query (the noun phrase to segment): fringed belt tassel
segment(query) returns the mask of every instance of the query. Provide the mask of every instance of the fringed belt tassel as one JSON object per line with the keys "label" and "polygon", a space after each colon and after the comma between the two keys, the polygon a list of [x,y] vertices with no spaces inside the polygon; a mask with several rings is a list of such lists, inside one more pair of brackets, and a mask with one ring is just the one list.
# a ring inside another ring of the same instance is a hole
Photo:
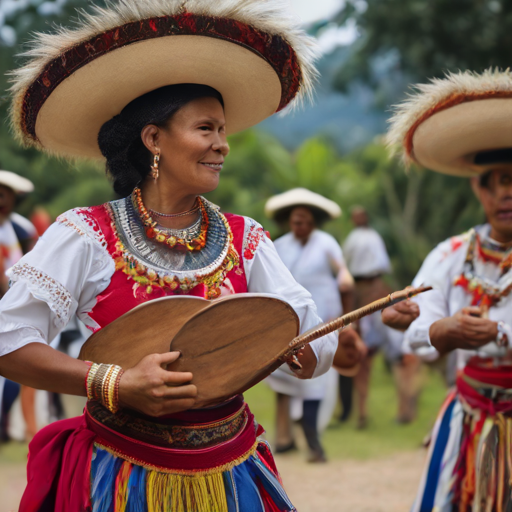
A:
{"label": "fringed belt tassel", "polygon": [[487,511],[506,512],[508,503],[512,501],[512,396],[510,386],[510,373],[504,374],[504,380],[498,377],[504,373],[502,369],[485,368],[468,365],[457,379],[458,396],[466,414],[464,420],[462,441],[455,471],[455,491],[454,502],[458,504],[458,512],[483,512]]}

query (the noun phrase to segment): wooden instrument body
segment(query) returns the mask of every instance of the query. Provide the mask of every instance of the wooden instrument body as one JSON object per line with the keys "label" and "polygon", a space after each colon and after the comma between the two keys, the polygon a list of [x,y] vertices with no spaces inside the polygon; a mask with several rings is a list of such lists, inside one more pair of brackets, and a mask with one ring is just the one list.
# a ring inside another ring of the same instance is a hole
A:
{"label": "wooden instrument body", "polygon": [[133,367],[146,355],[176,350],[181,352],[180,358],[167,368],[173,371],[191,371],[198,390],[196,408],[214,405],[248,389],[263,379],[282,364],[281,355],[287,351],[290,342],[297,336],[299,329],[299,320],[295,312],[288,303],[267,294],[237,294],[213,301],[191,296],[171,296],[147,302],[123,315],[90,337],[82,348],[79,358],[100,363],[118,364],[125,369]]}

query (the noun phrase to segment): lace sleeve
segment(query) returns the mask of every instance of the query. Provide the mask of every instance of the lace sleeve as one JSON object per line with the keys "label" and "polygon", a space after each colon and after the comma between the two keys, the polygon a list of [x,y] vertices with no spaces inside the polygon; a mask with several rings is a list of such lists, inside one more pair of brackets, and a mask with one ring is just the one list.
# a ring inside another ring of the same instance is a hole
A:
{"label": "lace sleeve", "polygon": [[26,344],[29,338],[33,341],[44,341],[48,343],[65,327],[73,314],[78,313],[82,319],[94,306],[97,295],[107,287],[114,272],[115,266],[106,249],[102,234],[89,224],[74,210],[60,217],[57,222],[50,227],[33,249],[7,272],[12,286],[0,302],[0,354],[5,354]]}

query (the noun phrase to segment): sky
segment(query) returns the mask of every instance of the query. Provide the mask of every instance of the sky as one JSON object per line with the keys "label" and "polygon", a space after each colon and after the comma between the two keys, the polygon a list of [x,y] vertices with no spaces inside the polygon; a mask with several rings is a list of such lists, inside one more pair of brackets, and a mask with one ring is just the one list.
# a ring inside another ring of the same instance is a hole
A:
{"label": "sky", "polygon": [[[288,0],[292,9],[306,25],[311,23],[329,19],[339,11],[343,5],[344,0]],[[319,42],[322,53],[328,53],[334,49],[337,45],[346,45],[352,43],[357,36],[356,28],[350,25],[340,28],[331,23],[325,27],[319,34]],[[13,45],[16,41],[16,35],[13,29],[4,23],[6,15],[21,11],[30,3],[30,0],[0,0],[0,38],[4,44]],[[40,14],[46,15],[58,12],[60,6],[66,2],[66,0],[50,0],[42,3],[39,8]]]}
{"label": "sky", "polygon": [[343,4],[343,0],[290,0],[292,8],[303,21],[305,24],[324,19],[328,19],[338,12],[341,8]]}

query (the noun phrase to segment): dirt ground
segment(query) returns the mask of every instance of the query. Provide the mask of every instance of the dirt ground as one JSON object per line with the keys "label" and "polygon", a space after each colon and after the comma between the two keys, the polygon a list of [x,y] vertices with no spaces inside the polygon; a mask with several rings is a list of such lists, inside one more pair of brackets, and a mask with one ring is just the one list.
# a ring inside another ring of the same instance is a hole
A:
{"label": "dirt ground", "polygon": [[[285,487],[290,497],[300,512],[317,512],[330,510],[338,512],[408,512],[413,500],[425,457],[425,450],[398,453],[389,457],[367,460],[336,460],[320,465],[307,464],[299,454],[277,456],[276,460],[284,481]],[[22,463],[0,464],[0,512],[16,511],[25,483],[25,468]]]}

